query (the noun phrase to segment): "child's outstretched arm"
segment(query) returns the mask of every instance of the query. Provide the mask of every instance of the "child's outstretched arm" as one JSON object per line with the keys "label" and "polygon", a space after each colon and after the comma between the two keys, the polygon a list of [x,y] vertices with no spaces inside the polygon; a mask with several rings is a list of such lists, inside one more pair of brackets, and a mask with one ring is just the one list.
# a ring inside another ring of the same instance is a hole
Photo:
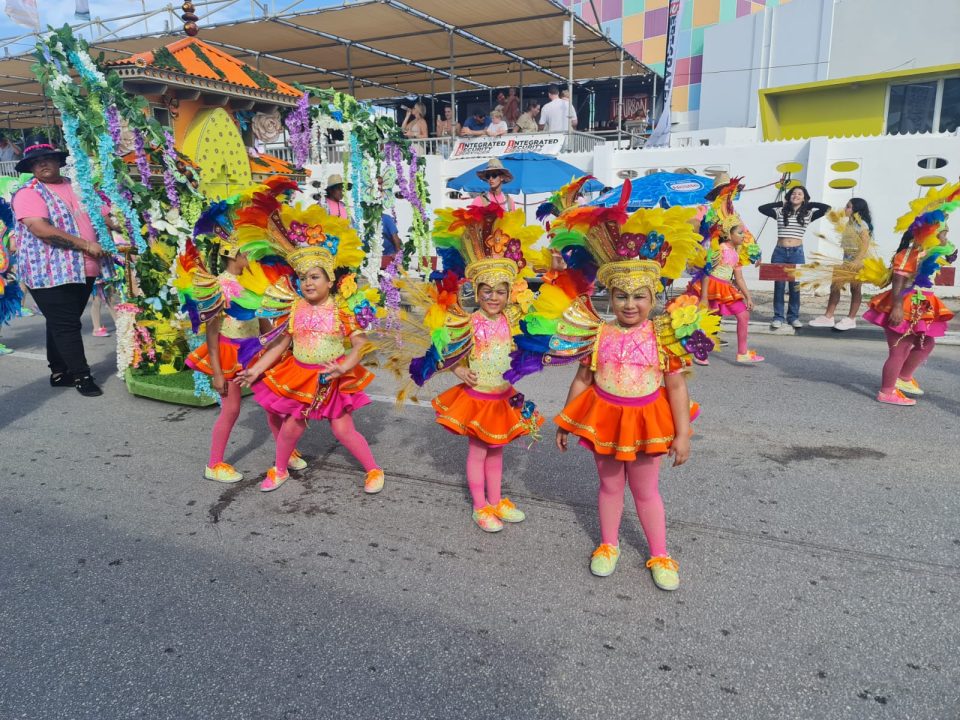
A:
{"label": "child's outstretched arm", "polygon": [[674,458],[674,467],[684,464],[688,460],[690,452],[690,407],[688,390],[685,378],[681,372],[665,375],[665,384],[675,429],[674,438],[668,454]]}
{"label": "child's outstretched arm", "polygon": [[734,281],[736,286],[743,295],[746,301],[747,309],[752,311],[754,308],[752,297],[743,278],[741,269],[739,266],[734,268],[733,272],[734,274]]}
{"label": "child's outstretched arm", "polygon": [[278,338],[257,361],[251,366],[239,372],[235,381],[242,386],[250,387],[259,377],[263,372],[277,362],[284,352],[289,348],[291,341],[291,337],[285,334]]}
{"label": "child's outstretched arm", "polygon": [[[572,382],[565,402],[565,406],[588,389],[589,386],[593,384],[594,372],[590,369],[589,365],[581,365],[578,370]],[[556,445],[561,452],[567,451],[567,443],[569,432],[562,428],[558,428],[556,435]]]}

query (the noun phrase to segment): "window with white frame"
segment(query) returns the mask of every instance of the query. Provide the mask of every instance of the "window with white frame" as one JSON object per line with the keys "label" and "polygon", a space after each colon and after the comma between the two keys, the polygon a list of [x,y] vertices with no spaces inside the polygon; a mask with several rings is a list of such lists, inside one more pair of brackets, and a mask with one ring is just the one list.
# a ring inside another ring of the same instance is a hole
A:
{"label": "window with white frame", "polygon": [[960,124],[960,76],[912,83],[891,84],[888,89],[886,120],[886,134],[926,133],[933,132],[955,132]]}

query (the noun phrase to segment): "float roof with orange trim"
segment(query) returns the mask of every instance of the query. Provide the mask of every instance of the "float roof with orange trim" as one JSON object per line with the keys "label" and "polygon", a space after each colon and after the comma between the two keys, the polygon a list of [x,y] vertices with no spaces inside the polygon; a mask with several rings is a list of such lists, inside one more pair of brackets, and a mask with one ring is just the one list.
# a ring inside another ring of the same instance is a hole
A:
{"label": "float roof with orange trim", "polygon": [[195,37],[187,37],[155,50],[137,53],[108,63],[124,80],[125,85],[144,94],[168,85],[224,96],[269,102],[285,105],[294,105],[302,93],[296,88],[251,66]]}

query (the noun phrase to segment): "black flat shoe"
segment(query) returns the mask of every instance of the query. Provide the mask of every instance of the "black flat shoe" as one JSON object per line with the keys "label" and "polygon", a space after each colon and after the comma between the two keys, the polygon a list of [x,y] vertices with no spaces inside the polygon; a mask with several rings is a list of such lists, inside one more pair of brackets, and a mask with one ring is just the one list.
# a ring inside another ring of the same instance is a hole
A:
{"label": "black flat shoe", "polygon": [[74,380],[72,374],[68,372],[62,373],[55,373],[50,376],[50,387],[69,387],[74,386]]}
{"label": "black flat shoe", "polygon": [[90,375],[85,375],[74,380],[74,385],[79,393],[86,397],[95,397],[103,395],[102,391]]}

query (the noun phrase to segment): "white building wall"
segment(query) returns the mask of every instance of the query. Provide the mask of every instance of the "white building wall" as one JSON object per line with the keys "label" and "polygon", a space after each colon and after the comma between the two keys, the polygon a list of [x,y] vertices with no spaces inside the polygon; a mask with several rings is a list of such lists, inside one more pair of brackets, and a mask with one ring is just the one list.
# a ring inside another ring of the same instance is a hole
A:
{"label": "white building wall", "polygon": [[704,34],[703,70],[699,116],[699,129],[731,127],[755,127],[758,101],[755,82],[759,82],[759,73],[750,69],[761,67],[764,22],[762,12],[732,22],[716,25],[707,29]]}
{"label": "white building wall", "polygon": [[[834,5],[834,32],[830,48],[829,80],[901,69],[921,68],[960,62],[960,0],[843,0]],[[793,0],[784,9],[797,2],[804,3],[810,0]]]}

